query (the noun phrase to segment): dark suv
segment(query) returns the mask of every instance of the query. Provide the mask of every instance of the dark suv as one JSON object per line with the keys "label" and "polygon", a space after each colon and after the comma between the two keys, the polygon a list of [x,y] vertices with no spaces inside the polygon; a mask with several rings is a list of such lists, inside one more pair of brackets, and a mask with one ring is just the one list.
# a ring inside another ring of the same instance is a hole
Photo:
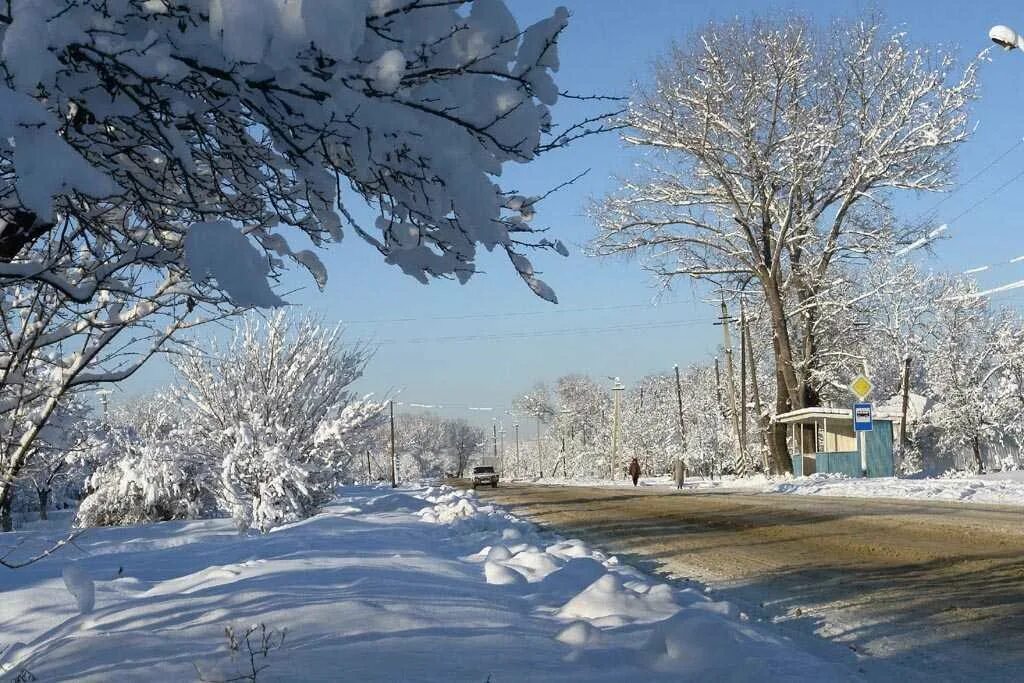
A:
{"label": "dark suv", "polygon": [[493,488],[497,488],[499,479],[498,475],[492,466],[479,466],[473,468],[472,480],[474,489],[480,485],[490,484]]}

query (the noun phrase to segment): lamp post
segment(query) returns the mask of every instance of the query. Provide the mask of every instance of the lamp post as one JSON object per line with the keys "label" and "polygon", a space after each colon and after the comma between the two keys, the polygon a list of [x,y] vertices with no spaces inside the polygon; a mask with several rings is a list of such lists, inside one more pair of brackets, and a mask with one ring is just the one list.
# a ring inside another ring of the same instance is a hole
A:
{"label": "lamp post", "polygon": [[1008,51],[1015,49],[1020,49],[1024,50],[1024,39],[1016,31],[1009,27],[1004,25],[996,25],[991,28],[989,32],[989,38],[995,43]]}
{"label": "lamp post", "polygon": [[615,480],[615,470],[618,460],[619,438],[620,407],[621,393],[626,388],[621,383],[618,377],[615,376],[612,388],[613,398],[613,426],[612,443],[611,474],[611,479]]}
{"label": "lamp post", "polygon": [[102,407],[103,423],[106,424],[108,417],[108,396],[113,393],[111,389],[98,389],[95,393],[99,398]]}

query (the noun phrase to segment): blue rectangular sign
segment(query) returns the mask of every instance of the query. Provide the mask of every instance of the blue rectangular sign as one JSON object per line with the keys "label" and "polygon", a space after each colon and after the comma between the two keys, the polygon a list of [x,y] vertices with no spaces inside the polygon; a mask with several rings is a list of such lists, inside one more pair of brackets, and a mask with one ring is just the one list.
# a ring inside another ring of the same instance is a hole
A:
{"label": "blue rectangular sign", "polygon": [[872,403],[856,403],[853,408],[853,416],[854,428],[856,432],[865,431],[872,431],[873,426],[872,421]]}

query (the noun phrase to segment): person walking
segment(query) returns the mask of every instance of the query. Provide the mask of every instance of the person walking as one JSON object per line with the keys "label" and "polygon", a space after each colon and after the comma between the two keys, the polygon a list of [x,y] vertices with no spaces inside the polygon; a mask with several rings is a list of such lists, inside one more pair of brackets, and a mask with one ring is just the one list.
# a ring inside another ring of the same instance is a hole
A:
{"label": "person walking", "polygon": [[633,481],[633,485],[636,486],[638,485],[638,480],[641,472],[641,468],[637,458],[635,456],[629,465],[628,472]]}

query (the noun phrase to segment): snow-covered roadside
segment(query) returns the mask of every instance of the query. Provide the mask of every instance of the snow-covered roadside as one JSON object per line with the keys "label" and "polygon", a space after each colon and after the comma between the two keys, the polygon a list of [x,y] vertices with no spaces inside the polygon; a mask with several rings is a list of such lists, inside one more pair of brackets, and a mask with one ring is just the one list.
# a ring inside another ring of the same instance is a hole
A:
{"label": "snow-covered roadside", "polygon": [[[761,490],[773,482],[762,474],[744,478],[727,475],[711,479],[700,477],[688,477],[683,490],[744,489]],[[557,486],[571,486],[634,489],[631,481],[625,478],[610,480],[606,478],[591,477],[572,479],[556,477],[547,477],[522,480],[522,483]],[[676,490],[676,485],[668,475],[660,476],[644,476],[639,479],[638,486],[644,488],[663,488]]]}
{"label": "snow-covered roadside", "polygon": [[[232,659],[223,630],[229,624],[238,631],[258,621],[287,636],[282,647],[271,649],[258,680],[437,680],[442,681],[605,680],[845,680],[856,676],[849,656],[813,654],[766,625],[751,622],[730,603],[716,601],[699,590],[674,588],[578,541],[555,538],[466,492],[441,487],[408,489],[347,489],[324,514],[261,536],[241,536],[224,520],[167,523],[128,528],[90,530],[80,541],[81,559],[59,554],[23,570],[0,572],[2,666],[8,678],[24,668],[41,680],[196,680],[198,670],[207,680],[223,680],[246,670],[248,656]],[[67,590],[86,591],[94,584],[95,606],[84,614]]]}
{"label": "snow-covered roadside", "polygon": [[[949,478],[945,477],[913,479],[893,478],[854,479],[839,475],[818,474],[775,483],[764,489],[765,493],[873,498],[888,498],[912,500],[927,500],[1024,506],[1024,483],[1019,476],[993,475]],[[1018,475],[1022,473],[1005,473],[1009,475]]]}
{"label": "snow-covered roadside", "polygon": [[[745,478],[728,476],[713,480],[689,478],[683,491],[708,490],[740,490],[759,493],[941,501],[1024,506],[1024,472],[1005,472],[986,475],[966,475],[932,478],[850,478],[843,475],[819,474],[803,477],[772,480],[761,475]],[[531,484],[561,486],[606,487],[632,489],[632,483],[624,480],[578,479],[545,478],[530,481]],[[676,490],[674,483],[664,476],[640,478],[639,486],[646,489]]]}

